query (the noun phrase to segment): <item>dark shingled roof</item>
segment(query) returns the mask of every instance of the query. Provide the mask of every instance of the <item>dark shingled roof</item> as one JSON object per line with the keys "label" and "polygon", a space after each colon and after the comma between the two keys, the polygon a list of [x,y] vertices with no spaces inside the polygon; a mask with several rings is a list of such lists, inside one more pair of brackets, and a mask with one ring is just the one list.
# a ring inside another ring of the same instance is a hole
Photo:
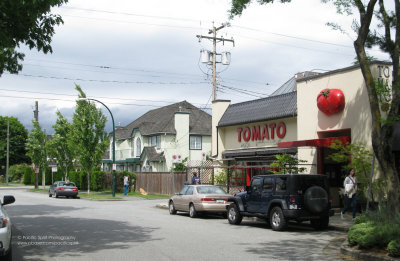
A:
{"label": "dark shingled roof", "polygon": [[190,113],[189,120],[189,130],[190,134],[205,135],[211,135],[211,115],[203,111],[186,101],[177,103],[149,111],[125,127],[116,129],[116,140],[121,139],[126,139],[130,138],[134,129],[138,129],[142,135],[153,135],[165,133],[176,134],[174,119],[175,119],[174,114],[180,111]]}
{"label": "dark shingled roof", "polygon": [[157,153],[155,147],[145,147],[143,148],[143,152],[141,155],[141,159],[145,156],[143,155],[147,155],[149,161],[152,162],[165,162],[165,155],[164,157],[163,153]]}
{"label": "dark shingled roof", "polygon": [[246,102],[230,105],[227,109],[222,117],[219,122],[218,127],[229,126],[257,122],[297,116],[297,92],[291,92],[284,94]]}

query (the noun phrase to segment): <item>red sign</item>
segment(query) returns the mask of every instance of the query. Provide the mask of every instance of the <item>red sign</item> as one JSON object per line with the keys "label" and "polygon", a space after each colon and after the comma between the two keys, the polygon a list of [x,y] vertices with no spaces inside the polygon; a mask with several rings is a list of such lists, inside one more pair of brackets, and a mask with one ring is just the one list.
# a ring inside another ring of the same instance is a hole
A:
{"label": "red sign", "polygon": [[259,125],[251,127],[239,128],[237,129],[238,137],[238,142],[242,142],[242,138],[244,142],[254,141],[273,140],[275,139],[275,135],[280,139],[284,138],[286,134],[286,126],[284,122],[277,123],[279,124],[274,123],[267,125],[263,125],[261,126]]}

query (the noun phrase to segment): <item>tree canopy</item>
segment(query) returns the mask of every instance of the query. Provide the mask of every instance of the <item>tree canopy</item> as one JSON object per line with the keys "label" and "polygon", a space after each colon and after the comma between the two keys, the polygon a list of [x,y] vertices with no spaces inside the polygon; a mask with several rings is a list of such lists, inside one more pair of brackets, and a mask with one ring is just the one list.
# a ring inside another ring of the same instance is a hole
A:
{"label": "tree canopy", "polygon": [[6,159],[6,155],[7,133],[7,120],[9,120],[9,131],[10,135],[9,148],[9,165],[19,164],[24,163],[30,163],[30,159],[26,154],[25,144],[28,136],[28,132],[18,119],[13,117],[6,117],[0,116],[0,163],[1,173],[5,173]]}
{"label": "tree canopy", "polygon": [[73,127],[63,115],[57,110],[57,115],[58,117],[55,125],[53,125],[53,129],[55,130],[55,134],[53,135],[51,140],[47,143],[48,147],[48,153],[51,158],[54,159],[60,172],[63,172],[67,179],[68,171],[72,169],[75,158],[75,152],[73,143],[71,141]]}
{"label": "tree canopy", "polygon": [[[47,166],[47,152],[46,143],[48,139],[46,133],[42,129],[38,121],[32,121],[33,125],[33,128],[30,133],[27,142],[26,146],[27,150],[27,154],[31,159],[34,164],[39,167],[40,170],[44,173]],[[39,187],[38,186],[37,175],[35,177],[35,188]]]}
{"label": "tree canopy", "polygon": [[[105,126],[107,119],[102,112],[101,109],[96,108],[96,105],[86,100],[78,100],[75,112],[73,116],[73,126],[72,141],[76,149],[77,158],[79,159],[79,162],[88,174],[88,191],[90,191],[90,174],[95,167],[99,167],[101,164],[102,158],[106,150],[110,144],[110,138],[108,134],[105,130]],[[86,94],[82,90],[80,86],[76,84],[76,89],[79,93],[79,98],[81,99],[86,98]]]}
{"label": "tree canopy", "polygon": [[11,73],[16,73],[22,69],[21,60],[22,62],[25,55],[18,50],[21,44],[25,44],[31,49],[35,48],[44,53],[52,52],[52,48],[50,44],[53,36],[55,32],[54,27],[63,23],[62,17],[50,13],[51,7],[60,6],[69,0],[44,0],[36,1],[14,0],[0,0],[0,77],[5,70]]}

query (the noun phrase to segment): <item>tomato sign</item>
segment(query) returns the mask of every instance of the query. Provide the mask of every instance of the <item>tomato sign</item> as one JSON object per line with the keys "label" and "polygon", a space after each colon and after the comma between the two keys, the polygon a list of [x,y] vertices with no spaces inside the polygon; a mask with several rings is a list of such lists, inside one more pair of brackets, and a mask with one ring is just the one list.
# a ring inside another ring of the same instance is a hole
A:
{"label": "tomato sign", "polygon": [[345,104],[345,98],[343,92],[339,89],[324,89],[318,94],[317,101],[317,105],[320,111],[328,115],[330,115],[341,112],[344,108]]}

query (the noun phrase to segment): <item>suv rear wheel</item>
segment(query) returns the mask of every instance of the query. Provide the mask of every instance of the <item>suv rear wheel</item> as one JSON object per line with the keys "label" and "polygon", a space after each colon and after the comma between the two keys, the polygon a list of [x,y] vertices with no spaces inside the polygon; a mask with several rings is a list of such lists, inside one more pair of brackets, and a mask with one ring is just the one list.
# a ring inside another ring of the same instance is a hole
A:
{"label": "suv rear wheel", "polygon": [[287,228],[287,222],[283,214],[283,212],[281,208],[279,207],[275,207],[271,210],[270,217],[270,224],[271,228],[275,231],[281,231]]}
{"label": "suv rear wheel", "polygon": [[240,224],[242,220],[242,216],[239,211],[235,203],[233,203],[229,205],[228,210],[228,220],[230,224],[238,225]]}

